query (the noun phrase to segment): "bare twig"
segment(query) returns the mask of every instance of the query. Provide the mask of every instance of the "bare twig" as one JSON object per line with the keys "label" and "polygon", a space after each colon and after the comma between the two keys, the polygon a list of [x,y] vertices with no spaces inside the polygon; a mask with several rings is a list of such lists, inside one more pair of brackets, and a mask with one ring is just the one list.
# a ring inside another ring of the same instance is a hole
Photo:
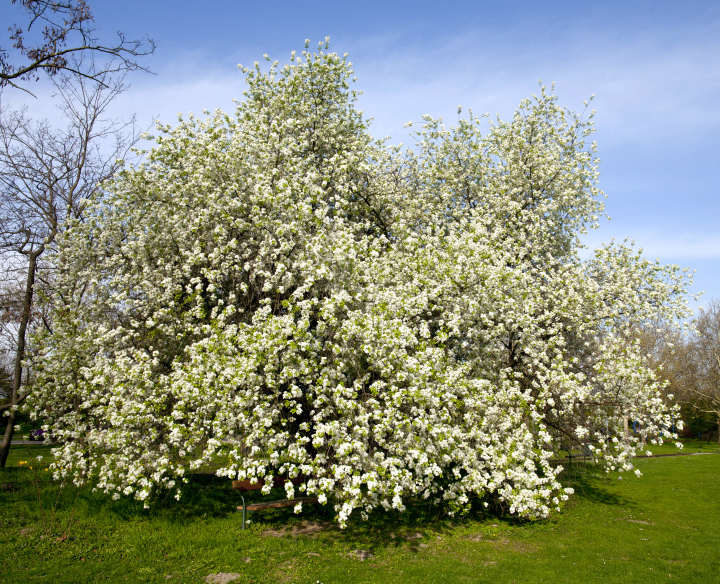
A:
{"label": "bare twig", "polygon": [[[63,71],[106,87],[108,76],[120,72],[138,70],[149,72],[147,68],[139,63],[137,59],[154,53],[156,46],[154,41],[147,37],[129,41],[122,32],[117,32],[117,41],[112,44],[104,44],[97,39],[93,25],[93,16],[85,0],[12,0],[12,4],[20,6],[24,9],[27,23],[22,25],[15,24],[9,28],[12,53],[0,46],[0,92],[6,85],[34,95],[18,82],[39,79],[41,73],[53,76]],[[26,38],[33,28],[42,27],[40,44],[26,45]],[[88,63],[88,56],[92,61],[100,57],[107,59],[107,64],[99,68],[83,66]],[[19,59],[27,61],[19,65],[13,61]]]}

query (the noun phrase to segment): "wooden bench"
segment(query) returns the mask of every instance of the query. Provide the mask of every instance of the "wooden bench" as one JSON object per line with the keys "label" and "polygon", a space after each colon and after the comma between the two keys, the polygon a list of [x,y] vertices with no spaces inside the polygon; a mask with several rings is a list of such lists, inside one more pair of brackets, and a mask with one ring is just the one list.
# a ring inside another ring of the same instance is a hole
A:
{"label": "wooden bench", "polygon": [[[278,508],[297,505],[299,503],[318,503],[318,497],[298,497],[294,499],[289,499],[254,503],[247,505],[244,498],[241,493],[243,505],[237,507],[238,510],[243,509],[242,528],[244,531],[246,527],[246,516],[247,512],[257,511],[265,509]],[[243,492],[256,490],[260,490],[266,483],[263,479],[259,479],[256,483],[251,483],[249,479],[239,481],[232,481],[233,489]],[[284,487],[288,479],[295,487],[303,482],[304,477],[297,477],[292,479],[277,477],[273,481],[273,488],[278,487]]]}

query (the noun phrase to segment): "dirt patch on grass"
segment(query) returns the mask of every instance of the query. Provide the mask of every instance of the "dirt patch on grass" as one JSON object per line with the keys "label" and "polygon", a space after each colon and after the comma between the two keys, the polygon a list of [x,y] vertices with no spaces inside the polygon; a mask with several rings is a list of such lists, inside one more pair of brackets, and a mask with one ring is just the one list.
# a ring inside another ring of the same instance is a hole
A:
{"label": "dirt patch on grass", "polygon": [[235,581],[240,578],[240,574],[236,573],[214,573],[206,576],[205,581],[209,584],[228,584]]}
{"label": "dirt patch on grass", "polygon": [[361,561],[365,561],[366,559],[370,559],[374,558],[373,554],[366,550],[362,550],[358,549],[348,553],[349,556],[356,558]]}
{"label": "dirt patch on grass", "polygon": [[282,537],[286,535],[290,535],[294,537],[303,536],[313,536],[320,532],[335,528],[334,523],[328,522],[320,522],[302,521],[289,526],[284,526],[278,529],[270,529],[263,531],[264,536]]}
{"label": "dirt patch on grass", "polygon": [[483,534],[473,534],[472,535],[468,535],[463,538],[464,539],[476,542],[479,542],[488,541]]}

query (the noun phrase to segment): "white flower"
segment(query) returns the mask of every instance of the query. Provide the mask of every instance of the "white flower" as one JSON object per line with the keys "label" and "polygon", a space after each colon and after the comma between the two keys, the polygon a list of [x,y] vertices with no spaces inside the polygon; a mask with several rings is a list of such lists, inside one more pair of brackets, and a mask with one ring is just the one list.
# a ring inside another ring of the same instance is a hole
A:
{"label": "white flower", "polygon": [[132,494],[148,503],[155,489],[172,488],[179,500],[186,473],[221,463],[217,475],[264,483],[263,494],[272,490],[274,477],[300,478],[300,487],[287,483],[287,495],[314,494],[322,505],[334,499],[336,517],[343,526],[357,508],[363,517],[375,508],[401,510],[420,495],[461,513],[475,497],[499,502],[523,518],[545,517],[574,491],[560,484],[562,468],[549,463],[570,436],[608,468],[626,469],[639,441],[624,436],[626,415],[645,429],[663,427],[676,412],[638,347],[627,341],[637,324],[687,315],[682,298],[689,279],[675,268],[652,264],[625,243],[601,246],[590,260],[581,260],[579,235],[603,213],[594,147],[584,142],[594,123],[557,105],[555,96],[545,93],[521,103],[517,117],[482,131],[474,122],[451,128],[426,115],[413,152],[372,140],[364,114],[356,110],[349,62],[333,53],[305,54],[282,69],[272,61],[268,72],[243,68],[249,87],[234,116],[218,112],[163,128],[144,164],[126,170],[88,202],[86,217],[62,236],[52,261],[63,262],[45,309],[53,312],[53,330],[38,337],[37,381],[27,406],[47,421],[48,432],[62,440],[53,453],[64,477],[89,481],[115,498]]}

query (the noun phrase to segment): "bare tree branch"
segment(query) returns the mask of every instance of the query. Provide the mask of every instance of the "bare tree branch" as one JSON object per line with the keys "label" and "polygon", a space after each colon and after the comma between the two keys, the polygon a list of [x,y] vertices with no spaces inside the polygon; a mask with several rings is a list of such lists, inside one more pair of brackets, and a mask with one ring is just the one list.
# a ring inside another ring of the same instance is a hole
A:
{"label": "bare tree branch", "polygon": [[[124,71],[141,70],[150,71],[138,62],[138,58],[154,53],[156,46],[154,41],[147,37],[129,41],[123,32],[117,31],[117,42],[110,45],[101,43],[95,35],[92,13],[85,0],[11,0],[11,4],[23,6],[28,20],[27,25],[22,26],[15,24],[9,28],[11,45],[10,51],[0,46],[0,92],[6,85],[33,94],[18,82],[39,80],[41,71],[51,76],[64,71],[100,84],[106,83],[107,75]],[[107,57],[107,65],[100,68],[79,66],[91,57],[95,60],[100,56]],[[34,43],[26,44],[27,37],[41,26],[40,39]]]}
{"label": "bare tree branch", "polygon": [[[28,375],[22,380],[24,364],[32,361],[34,348],[26,345],[26,338],[35,326],[50,327],[53,317],[39,310],[35,301],[37,287],[51,287],[55,266],[43,260],[43,254],[54,246],[56,238],[65,228],[69,220],[82,218],[86,202],[94,196],[103,181],[110,179],[119,169],[141,135],[134,120],[111,119],[106,113],[111,102],[127,88],[122,78],[111,78],[108,73],[96,75],[93,68],[89,66],[90,75],[61,76],[55,83],[60,110],[67,124],[64,129],[56,130],[46,121],[35,122],[29,118],[25,109],[17,111],[0,110],[0,260],[7,274],[2,292],[2,308],[6,308],[2,325],[4,334],[14,337],[14,370],[10,403],[8,424],[0,451],[0,467],[4,466],[12,437],[15,413],[11,406],[20,404],[30,393]],[[15,281],[14,287],[6,284]]]}
{"label": "bare tree branch", "polygon": [[697,398],[695,406],[697,410],[715,415],[718,419],[719,431],[718,441],[720,442],[720,301],[712,300],[705,309],[702,309],[695,323],[696,327],[696,333],[694,341],[694,346],[701,371],[698,383],[694,391]]}

